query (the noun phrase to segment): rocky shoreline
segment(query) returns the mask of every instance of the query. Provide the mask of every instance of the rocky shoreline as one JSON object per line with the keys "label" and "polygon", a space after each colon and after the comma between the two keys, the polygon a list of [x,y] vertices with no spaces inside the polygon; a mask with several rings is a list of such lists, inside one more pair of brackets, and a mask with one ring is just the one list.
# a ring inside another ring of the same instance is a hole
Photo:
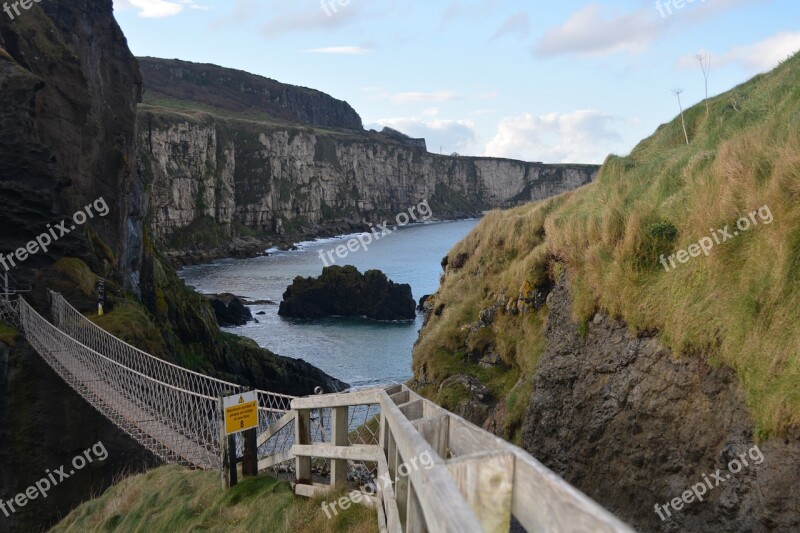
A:
{"label": "rocky shoreline", "polygon": [[[261,237],[251,236],[240,236],[232,237],[229,243],[209,248],[193,248],[180,250],[174,249],[163,252],[165,256],[173,267],[177,268],[205,264],[224,259],[246,259],[271,255],[270,250],[276,250],[285,251],[298,249],[298,243],[315,241],[320,239],[343,238],[347,236],[371,231],[370,224],[363,222],[345,222],[337,224],[321,226],[317,230],[290,236],[265,235]],[[482,218],[483,213],[475,213],[468,216],[456,217],[444,219],[432,219],[426,222],[442,223]],[[413,227],[416,223],[410,223],[405,227]]]}

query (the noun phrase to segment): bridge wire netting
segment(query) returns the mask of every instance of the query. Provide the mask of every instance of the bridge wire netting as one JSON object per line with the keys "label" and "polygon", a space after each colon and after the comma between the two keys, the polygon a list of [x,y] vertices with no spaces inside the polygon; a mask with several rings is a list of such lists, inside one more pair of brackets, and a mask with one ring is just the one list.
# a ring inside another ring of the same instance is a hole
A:
{"label": "bridge wire netting", "polygon": [[[31,344],[57,373],[101,413],[164,461],[208,470],[221,468],[218,401],[220,396],[245,392],[247,387],[200,374],[170,363],[146,353],[113,336],[86,318],[57,293],[51,293],[53,323],[48,322],[22,299],[15,300],[20,324]],[[260,420],[258,434],[262,433],[291,409],[292,396],[257,390]],[[288,451],[293,443],[292,423],[259,445],[258,459]],[[237,448],[241,456],[243,438],[237,435]]]}

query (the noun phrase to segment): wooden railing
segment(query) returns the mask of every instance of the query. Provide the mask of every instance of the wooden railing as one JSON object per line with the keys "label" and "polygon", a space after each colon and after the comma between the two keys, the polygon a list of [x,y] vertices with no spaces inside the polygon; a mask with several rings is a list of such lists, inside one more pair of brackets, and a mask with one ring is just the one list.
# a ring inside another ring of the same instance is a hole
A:
{"label": "wooden railing", "polygon": [[[316,497],[345,486],[348,460],[377,464],[377,478],[390,479],[391,483],[377,483],[377,497],[362,497],[363,503],[377,507],[379,527],[382,532],[508,532],[513,517],[528,531],[632,532],[629,527],[521,449],[485,431],[418,395],[402,384],[385,389],[376,389],[295,399],[285,421],[295,421],[295,440],[290,452],[296,462],[296,495]],[[349,444],[348,410],[354,406],[380,404],[377,444]],[[311,444],[310,439],[310,421],[313,410],[332,409],[330,442]],[[331,460],[330,484],[313,483],[311,469],[312,457]],[[421,456],[426,458],[425,468],[409,468],[409,464],[419,465]]]}

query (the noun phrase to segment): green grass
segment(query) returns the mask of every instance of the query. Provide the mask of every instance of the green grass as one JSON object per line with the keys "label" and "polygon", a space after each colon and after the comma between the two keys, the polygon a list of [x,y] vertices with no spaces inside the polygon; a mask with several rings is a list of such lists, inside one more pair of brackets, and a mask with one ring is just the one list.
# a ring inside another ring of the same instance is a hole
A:
{"label": "green grass", "polygon": [[4,344],[10,347],[13,347],[19,335],[19,331],[18,330],[3,323],[0,323],[0,343]]}
{"label": "green grass", "polygon": [[113,310],[99,317],[95,312],[87,315],[90,320],[106,331],[132,345],[152,355],[165,358],[166,349],[161,332],[155,324],[146,309],[138,302],[131,299],[116,302]]}
{"label": "green grass", "polygon": [[[439,382],[459,370],[457,353],[469,344],[467,326],[476,322],[479,311],[514,296],[525,281],[533,286],[566,270],[573,293],[575,321],[585,324],[598,309],[625,320],[633,332],[659,332],[661,341],[680,357],[699,357],[713,365],[725,364],[736,371],[760,435],[779,434],[800,423],[800,127],[800,55],[796,55],[774,70],[710,100],[710,112],[707,117],[704,102],[685,111],[691,144],[686,145],[679,117],[660,128],[625,157],[609,156],[595,183],[559,197],[504,212],[492,212],[449,255],[451,263],[461,253],[469,258],[462,269],[449,272],[434,301],[445,306],[443,314],[430,320],[414,352],[414,376],[433,375]],[[502,356],[525,375],[535,370],[536,359],[546,345],[543,336],[544,314],[534,320],[506,314],[494,324],[514,345],[502,348]],[[767,206],[775,219],[714,248],[709,257],[697,257],[668,273],[660,264],[658,256],[684,249],[711,233],[709,228],[720,229],[762,206]]]}
{"label": "green grass", "polygon": [[262,111],[256,112],[238,112],[192,101],[145,93],[143,101],[139,106],[142,111],[168,111],[197,118],[201,114],[211,115],[215,117],[257,122],[273,126],[284,126],[291,125],[287,122]]}
{"label": "green grass", "polygon": [[[266,476],[247,479],[228,491],[222,490],[218,473],[195,471],[175,466],[167,466],[123,480],[96,499],[86,502],[71,513],[50,532],[57,533],[132,533],[158,531],[196,531],[241,533],[257,531],[311,533],[332,532],[351,533],[371,533],[377,531],[377,517],[373,511],[359,505],[354,505],[329,519],[321,509],[322,500],[295,497],[289,484]],[[329,502],[344,493],[340,491],[328,497]]]}

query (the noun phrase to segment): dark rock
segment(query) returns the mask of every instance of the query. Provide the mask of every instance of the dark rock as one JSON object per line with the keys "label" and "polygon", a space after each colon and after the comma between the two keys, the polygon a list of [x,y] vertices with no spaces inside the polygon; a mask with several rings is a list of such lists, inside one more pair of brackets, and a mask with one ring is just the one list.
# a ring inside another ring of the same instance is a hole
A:
{"label": "dark rock", "polygon": [[261,312],[257,312],[256,315],[266,315],[266,312],[264,311],[259,311]]}
{"label": "dark rock", "polygon": [[677,497],[718,469],[726,476],[728,460],[750,450],[755,446],[754,425],[735,371],[723,366],[711,367],[702,356],[687,356],[679,359],[660,344],[656,335],[633,335],[625,323],[597,312],[581,335],[581,325],[573,322],[571,296],[563,278],[547,298],[549,311],[546,333],[548,347],[538,362],[533,381],[533,392],[522,429],[522,446],[543,463],[638,530],[670,532],[687,531],[800,531],[800,492],[786,489],[797,484],[800,473],[800,432],[795,428],[780,436],[758,442],[764,460],[760,465],[752,463],[707,493],[703,502],[693,501],[662,521],[653,509]]}
{"label": "dark rock", "polygon": [[463,417],[481,426],[491,412],[489,406],[493,403],[492,398],[491,391],[473,376],[459,374],[450,377],[443,381],[438,389],[440,393],[444,390],[456,386],[463,388],[467,394],[467,398],[459,403],[455,410],[455,414]]}
{"label": "dark rock", "polygon": [[234,297],[226,304],[223,300],[215,298],[209,299],[216,316],[218,324],[222,327],[232,327],[245,325],[248,322],[253,320],[252,312],[242,302],[239,298]]}
{"label": "dark rock", "polygon": [[466,263],[470,256],[466,253],[459,253],[453,261],[451,267],[452,265],[453,270],[458,270],[462,268]]}
{"label": "dark rock", "polygon": [[425,309],[425,305],[426,301],[433,295],[425,295],[420,298],[419,303],[417,307],[418,310],[422,311]]}
{"label": "dark rock", "polygon": [[307,319],[335,316],[362,316],[377,320],[410,320],[416,317],[415,303],[409,284],[397,284],[391,281],[379,270],[371,270],[362,274],[353,266],[333,266],[324,268],[321,276],[317,278],[307,278],[297,277],[284,294],[279,310],[279,316]]}

